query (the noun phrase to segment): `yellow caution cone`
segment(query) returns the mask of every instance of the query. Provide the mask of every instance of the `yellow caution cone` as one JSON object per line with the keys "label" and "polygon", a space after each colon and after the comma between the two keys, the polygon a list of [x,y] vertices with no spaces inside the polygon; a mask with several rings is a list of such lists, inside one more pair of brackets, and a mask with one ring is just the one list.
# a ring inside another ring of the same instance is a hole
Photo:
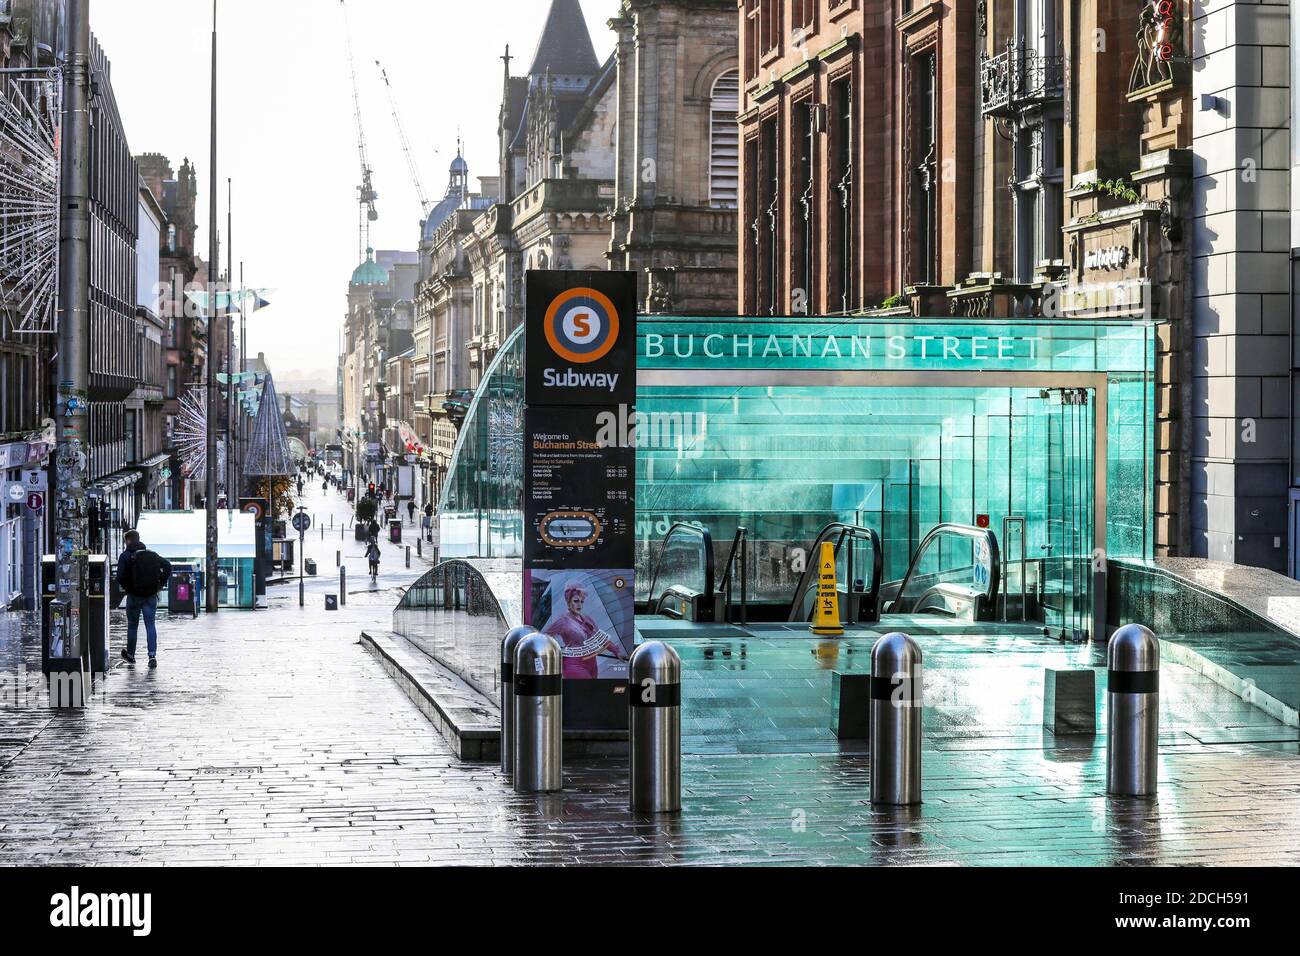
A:
{"label": "yellow caution cone", "polygon": [[818,590],[811,629],[814,634],[829,636],[841,636],[844,632],[840,619],[834,547],[831,542],[823,542],[820,547]]}

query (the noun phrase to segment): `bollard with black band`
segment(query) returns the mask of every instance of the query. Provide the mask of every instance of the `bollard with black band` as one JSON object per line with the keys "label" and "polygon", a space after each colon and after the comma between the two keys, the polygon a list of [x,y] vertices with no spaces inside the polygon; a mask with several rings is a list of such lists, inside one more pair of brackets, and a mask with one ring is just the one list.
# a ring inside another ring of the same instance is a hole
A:
{"label": "bollard with black band", "polygon": [[514,712],[514,657],[519,642],[525,637],[536,632],[535,628],[526,625],[511,629],[503,639],[501,650],[500,698],[501,722],[500,761],[501,769],[508,774],[513,770]]}
{"label": "bollard with black band", "polygon": [[670,645],[659,641],[650,641],[637,647],[630,658],[628,695],[630,736],[630,809],[637,813],[672,813],[681,811],[681,663],[679,655]]}
{"label": "bollard with black band", "polygon": [[872,804],[909,805],[922,803],[922,732],[923,686],[922,653],[919,645],[906,634],[895,632],[881,637],[874,645],[871,656],[871,699],[869,715],[870,762],[870,797]]}
{"label": "bollard with black band", "polygon": [[554,638],[541,632],[522,637],[516,648],[514,664],[514,699],[513,783],[516,793],[549,792],[562,790],[562,649]]}
{"label": "bollard with black band", "polygon": [[1159,679],[1160,657],[1159,641],[1151,630],[1141,625],[1129,624],[1117,629],[1110,639],[1107,651],[1108,677],[1107,700],[1107,793],[1118,796],[1155,796],[1157,789],[1159,714]]}
{"label": "bollard with black band", "polygon": [[347,601],[346,578],[346,567],[340,565],[340,587],[339,600],[340,606],[346,606]]}

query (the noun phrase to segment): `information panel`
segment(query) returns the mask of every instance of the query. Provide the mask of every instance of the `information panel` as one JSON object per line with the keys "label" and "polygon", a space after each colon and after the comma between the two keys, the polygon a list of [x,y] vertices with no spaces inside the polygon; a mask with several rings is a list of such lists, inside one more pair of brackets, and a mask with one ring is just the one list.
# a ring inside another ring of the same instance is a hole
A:
{"label": "information panel", "polygon": [[629,272],[528,272],[524,440],[524,605],[526,622],[556,638],[564,652],[563,676],[570,679],[627,678],[627,661],[635,644],[634,553],[635,461],[634,436],[625,424],[635,420],[635,275]]}

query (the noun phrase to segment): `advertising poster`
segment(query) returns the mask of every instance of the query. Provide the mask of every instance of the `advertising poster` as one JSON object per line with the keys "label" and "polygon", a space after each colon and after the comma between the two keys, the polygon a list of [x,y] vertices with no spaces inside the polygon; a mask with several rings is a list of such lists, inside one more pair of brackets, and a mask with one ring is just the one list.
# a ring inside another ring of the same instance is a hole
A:
{"label": "advertising poster", "polygon": [[556,639],[563,651],[563,677],[570,679],[628,678],[627,663],[635,643],[633,573],[631,569],[611,570],[532,570],[524,571],[531,625]]}

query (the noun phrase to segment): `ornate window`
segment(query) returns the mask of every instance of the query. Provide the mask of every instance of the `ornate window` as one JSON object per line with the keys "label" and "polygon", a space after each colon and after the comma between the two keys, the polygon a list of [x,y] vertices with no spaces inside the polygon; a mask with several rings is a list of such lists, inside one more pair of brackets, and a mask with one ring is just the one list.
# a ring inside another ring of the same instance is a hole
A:
{"label": "ornate window", "polygon": [[791,145],[794,168],[792,191],[794,198],[791,235],[792,242],[791,269],[792,279],[791,312],[797,314],[810,314],[813,310],[815,275],[815,244],[817,203],[815,185],[816,138],[820,127],[819,114],[821,107],[809,98],[795,104],[791,113],[794,139]]}
{"label": "ornate window", "polygon": [[910,284],[931,285],[937,281],[936,255],[937,247],[938,149],[937,120],[938,116],[937,59],[936,52],[932,49],[912,57],[908,89],[910,100],[908,136],[910,140],[909,159],[906,172],[909,177],[909,204],[911,259],[907,276]]}
{"label": "ornate window", "polygon": [[833,82],[830,89],[831,165],[827,180],[831,198],[829,220],[830,294],[827,308],[847,313],[857,307],[855,295],[855,244],[857,240],[854,224],[855,205],[854,198],[854,148],[855,126],[853,119],[854,104],[851,76]]}
{"label": "ornate window", "polygon": [[760,0],[746,0],[743,25],[744,31],[743,45],[744,53],[744,70],[746,79],[754,79],[758,73],[760,32]]}
{"label": "ornate window", "polygon": [[710,107],[710,147],[709,166],[710,204],[716,208],[735,209],[737,204],[739,131],[737,117],[739,107],[739,74],[733,70],[722,74],[714,83]]}

